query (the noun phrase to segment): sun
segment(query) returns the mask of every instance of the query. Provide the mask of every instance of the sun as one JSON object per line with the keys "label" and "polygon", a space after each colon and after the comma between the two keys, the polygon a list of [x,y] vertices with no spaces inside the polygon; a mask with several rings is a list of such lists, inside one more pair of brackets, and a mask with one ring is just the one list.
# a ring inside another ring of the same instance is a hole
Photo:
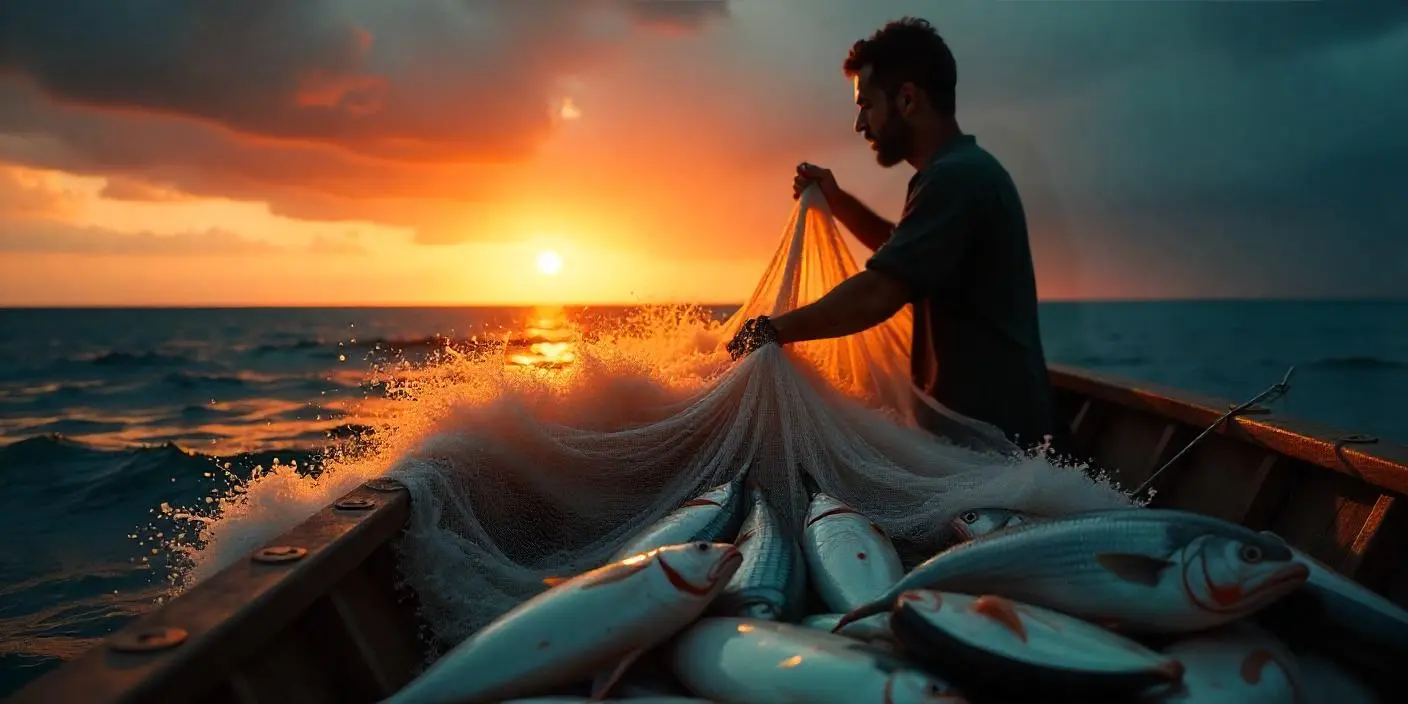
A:
{"label": "sun", "polygon": [[563,264],[562,256],[553,251],[543,251],[538,255],[536,263],[538,271],[542,274],[548,276],[555,276],[561,271]]}

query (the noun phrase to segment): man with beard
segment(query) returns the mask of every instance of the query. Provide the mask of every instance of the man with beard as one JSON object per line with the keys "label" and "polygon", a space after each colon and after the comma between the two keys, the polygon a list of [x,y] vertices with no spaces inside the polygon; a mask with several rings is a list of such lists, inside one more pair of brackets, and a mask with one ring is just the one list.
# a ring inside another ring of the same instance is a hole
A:
{"label": "man with beard", "polygon": [[[735,359],[771,342],[782,344],[850,335],[883,323],[908,303],[913,305],[912,378],[918,388],[955,412],[993,424],[1023,446],[1039,443],[1052,429],[1049,380],[1039,330],[1035,277],[1023,208],[1014,183],[1002,165],[960,129],[955,117],[956,64],[950,49],[927,20],[904,18],[855,43],[842,67],[853,83],[858,114],[854,127],[871,145],[881,166],[888,168],[904,161],[914,168],[900,220],[893,225],[839,187],[830,170],[804,163],[797,167],[793,197],[815,182],[837,219],[873,253],[862,272],[847,280],[815,302],[771,319],[765,316],[747,321],[727,347]],[[920,421],[937,433],[940,420],[932,413]]]}

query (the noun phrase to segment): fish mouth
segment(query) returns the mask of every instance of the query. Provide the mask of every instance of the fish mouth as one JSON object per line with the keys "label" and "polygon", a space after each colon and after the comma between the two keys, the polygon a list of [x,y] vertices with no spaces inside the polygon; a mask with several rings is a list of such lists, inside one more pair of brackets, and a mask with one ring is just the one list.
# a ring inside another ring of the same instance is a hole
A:
{"label": "fish mouth", "polygon": [[728,548],[723,557],[710,569],[707,576],[711,584],[717,582],[730,564],[737,566],[743,562],[743,556],[740,550],[735,546]]}
{"label": "fish mouth", "polygon": [[1309,568],[1302,563],[1294,562],[1286,568],[1271,576],[1261,584],[1248,591],[1247,597],[1251,598],[1260,596],[1291,583],[1303,583],[1309,578]]}
{"label": "fish mouth", "polygon": [[[1288,584],[1303,584],[1309,577],[1309,568],[1300,563],[1290,563],[1287,567],[1273,574],[1260,584],[1247,589],[1233,602],[1229,604],[1217,603],[1218,599],[1214,596],[1211,604],[1195,598],[1194,602],[1202,609],[1214,613],[1234,613],[1245,612],[1257,608]],[[1215,589],[1227,589],[1224,587],[1217,587],[1209,582],[1209,586]]]}

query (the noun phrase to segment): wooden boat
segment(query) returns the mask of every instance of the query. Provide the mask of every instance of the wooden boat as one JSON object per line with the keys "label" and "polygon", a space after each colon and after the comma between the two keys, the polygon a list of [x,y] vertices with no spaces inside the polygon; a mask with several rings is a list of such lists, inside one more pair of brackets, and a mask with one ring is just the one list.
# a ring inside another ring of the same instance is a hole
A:
{"label": "wooden boat", "polygon": [[[343,497],[263,548],[116,633],[103,644],[29,684],[12,701],[26,704],[140,702],[220,704],[224,703],[377,701],[410,681],[422,658],[414,596],[395,587],[393,544],[409,516],[409,495],[394,483],[373,481]],[[1201,512],[1278,533],[1313,556],[1399,604],[1408,602],[1408,447],[1276,416],[1256,407],[1220,425],[1156,479],[1153,505]],[[1230,403],[1064,367],[1052,367],[1058,412],[1070,425],[1075,450],[1116,474],[1125,487],[1136,486],[1232,407]]]}

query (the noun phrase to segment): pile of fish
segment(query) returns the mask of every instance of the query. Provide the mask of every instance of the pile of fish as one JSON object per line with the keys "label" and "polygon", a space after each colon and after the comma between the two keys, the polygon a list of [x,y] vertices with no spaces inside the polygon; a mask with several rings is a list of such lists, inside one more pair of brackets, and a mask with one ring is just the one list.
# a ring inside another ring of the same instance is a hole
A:
{"label": "pile of fish", "polygon": [[1182,511],[1130,507],[1048,519],[999,508],[967,510],[954,518],[938,554],[907,570],[889,537],[871,520],[828,493],[813,491],[804,526],[784,527],[762,493],[739,477],[702,493],[631,540],[607,565],[551,585],[452,649],[388,702],[577,702],[617,699],[644,702],[902,704],[910,702],[1078,702],[1354,704],[1383,701],[1375,689],[1403,683],[1408,667],[1408,612],[1298,551],[1273,534]]}

